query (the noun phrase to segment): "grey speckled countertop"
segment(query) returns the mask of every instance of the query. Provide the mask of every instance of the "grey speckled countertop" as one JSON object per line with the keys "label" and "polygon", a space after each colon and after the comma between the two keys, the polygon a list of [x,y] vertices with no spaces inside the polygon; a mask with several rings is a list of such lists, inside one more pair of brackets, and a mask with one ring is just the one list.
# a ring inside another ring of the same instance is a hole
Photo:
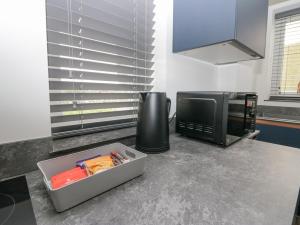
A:
{"label": "grey speckled countertop", "polygon": [[63,213],[56,213],[53,208],[42,183],[41,174],[37,171],[27,175],[32,201],[38,224],[43,225],[52,225],[56,224],[69,225],[155,225],[272,225],[291,225],[297,199],[300,182],[300,151],[297,149],[245,139],[225,149],[175,135],[171,135],[171,150],[165,153],[156,155],[149,155],[146,164],[144,175],[111,190]]}

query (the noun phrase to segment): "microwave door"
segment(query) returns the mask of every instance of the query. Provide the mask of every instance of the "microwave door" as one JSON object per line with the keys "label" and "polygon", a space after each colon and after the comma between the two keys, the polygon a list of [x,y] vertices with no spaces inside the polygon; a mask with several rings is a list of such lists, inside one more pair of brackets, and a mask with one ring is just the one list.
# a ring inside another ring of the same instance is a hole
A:
{"label": "microwave door", "polygon": [[229,100],[228,111],[228,116],[227,135],[227,140],[228,144],[229,144],[239,139],[245,135],[245,99],[231,99]]}

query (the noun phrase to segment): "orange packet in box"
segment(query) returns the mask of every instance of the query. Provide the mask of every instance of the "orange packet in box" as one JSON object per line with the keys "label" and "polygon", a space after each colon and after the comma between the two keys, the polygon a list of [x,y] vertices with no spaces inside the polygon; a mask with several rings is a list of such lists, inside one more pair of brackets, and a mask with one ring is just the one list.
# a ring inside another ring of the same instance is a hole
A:
{"label": "orange packet in box", "polygon": [[75,167],[75,168],[62,172],[56,175],[51,177],[51,184],[53,189],[57,189],[72,183],[76,181],[80,180],[88,176],[85,170],[80,168],[81,167]]}
{"label": "orange packet in box", "polygon": [[89,175],[93,175],[106,169],[108,169],[114,167],[114,164],[112,159],[110,155],[106,156],[101,156],[93,159],[87,160],[85,162],[85,167]]}

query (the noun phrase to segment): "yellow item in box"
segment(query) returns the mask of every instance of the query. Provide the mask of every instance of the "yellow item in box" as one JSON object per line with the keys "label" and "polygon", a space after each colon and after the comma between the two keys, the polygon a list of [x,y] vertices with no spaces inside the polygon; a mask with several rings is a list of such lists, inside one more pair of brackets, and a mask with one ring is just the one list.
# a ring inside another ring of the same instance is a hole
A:
{"label": "yellow item in box", "polygon": [[86,170],[89,175],[93,175],[106,169],[108,169],[114,167],[114,164],[112,159],[111,156],[101,156],[96,158],[88,160],[85,161],[85,166]]}

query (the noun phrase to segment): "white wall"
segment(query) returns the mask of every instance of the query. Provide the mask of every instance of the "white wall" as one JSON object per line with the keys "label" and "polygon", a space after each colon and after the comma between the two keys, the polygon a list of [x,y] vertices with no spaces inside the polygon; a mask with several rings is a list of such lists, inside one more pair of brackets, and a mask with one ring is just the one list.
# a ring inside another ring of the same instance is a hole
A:
{"label": "white wall", "polygon": [[175,110],[176,96],[177,91],[183,91],[190,90],[188,91],[207,90],[216,90],[217,86],[217,68],[216,66],[177,54],[172,54],[173,20],[173,0],[155,0],[156,7],[155,10],[156,15],[155,18],[156,25],[155,26],[156,32],[155,36],[156,40],[156,61],[155,76],[157,77],[155,90],[166,91],[168,96],[172,101],[172,114]]}
{"label": "white wall", "polygon": [[51,136],[50,126],[49,101],[47,62],[46,35],[46,26],[45,1],[37,0],[10,0],[2,2],[0,10],[0,26],[1,30],[0,53],[0,140],[0,144],[17,141],[37,138]]}
{"label": "white wall", "polygon": [[218,66],[218,80],[217,78],[218,86],[218,90],[227,91],[256,91],[256,84],[257,74],[261,74],[263,69],[262,64],[262,60],[258,60],[260,61],[250,61],[241,63],[233,64]]}
{"label": "white wall", "polygon": [[267,38],[266,55],[265,59],[249,62],[244,62],[228,65],[218,67],[218,90],[235,91],[256,91],[259,96],[259,105],[283,106],[290,107],[300,107],[300,103],[284,102],[280,102],[264,101],[269,99],[271,87],[270,87],[272,68],[273,35],[274,14],[280,12],[285,11],[291,9],[295,7],[300,7],[300,0],[290,0],[285,2],[273,5],[269,7],[268,23]]}

